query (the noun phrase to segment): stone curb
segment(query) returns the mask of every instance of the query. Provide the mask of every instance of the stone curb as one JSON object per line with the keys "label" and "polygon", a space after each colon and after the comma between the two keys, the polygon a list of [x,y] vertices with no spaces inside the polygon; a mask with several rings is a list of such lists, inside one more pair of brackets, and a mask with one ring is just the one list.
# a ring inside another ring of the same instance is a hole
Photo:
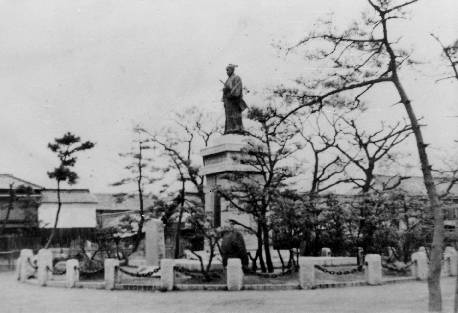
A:
{"label": "stone curb", "polygon": [[[103,281],[92,282],[88,281],[79,281],[75,283],[75,288],[96,289],[104,289],[105,287],[105,282]],[[47,283],[47,287],[64,288],[66,288],[66,281],[64,280],[49,280]],[[39,286],[39,284],[38,280],[34,278],[35,279],[29,279],[25,281],[26,284]]]}
{"label": "stone curb", "polygon": [[[173,290],[180,291],[227,291],[227,287],[226,284],[176,284]],[[242,291],[285,290],[296,290],[301,289],[299,284],[293,284],[252,284],[244,285]],[[359,281],[342,282],[328,283],[317,283],[312,289],[319,289],[338,288],[362,286],[369,286],[368,282],[363,280]],[[161,291],[161,287],[160,284],[124,284],[116,284],[116,290],[153,291]],[[105,289],[105,284],[103,281],[91,282],[80,281],[76,283],[75,288],[100,289]],[[418,279],[411,277],[399,277],[397,278],[386,278],[382,280],[381,285],[392,284],[415,281]],[[65,281],[49,280],[48,287],[66,288]],[[39,286],[37,279],[27,279],[26,284]]]}

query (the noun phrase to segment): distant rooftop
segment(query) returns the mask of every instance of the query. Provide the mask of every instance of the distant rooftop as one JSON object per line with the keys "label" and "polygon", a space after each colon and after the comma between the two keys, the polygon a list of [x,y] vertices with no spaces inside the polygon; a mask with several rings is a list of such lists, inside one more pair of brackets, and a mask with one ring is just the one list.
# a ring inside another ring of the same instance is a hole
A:
{"label": "distant rooftop", "polygon": [[[401,181],[399,185],[394,189],[401,190],[409,194],[418,196],[422,195],[426,195],[426,190],[422,176],[413,176],[409,178]],[[397,183],[398,179],[392,176],[384,175],[375,175],[374,182],[376,185],[380,185],[385,184],[389,187]],[[438,180],[436,177],[436,187],[439,195],[443,194],[448,186],[446,183],[442,184],[437,184]],[[452,188],[449,193],[452,196],[458,196],[458,184],[455,184]]]}
{"label": "distant rooftop", "polygon": [[[139,210],[139,199],[137,195],[130,197],[125,197],[124,201],[120,202],[113,194],[103,193],[96,193],[95,196],[98,202],[97,209],[99,210],[118,211],[134,211]],[[154,202],[150,197],[145,196],[143,200],[144,200],[144,208],[146,209],[154,204]]]}
{"label": "distant rooftop", "polygon": [[[62,203],[90,203],[97,204],[97,199],[94,194],[90,193],[89,189],[61,189],[60,195]],[[41,203],[58,203],[57,194],[57,189],[44,189],[42,193]]]}
{"label": "distant rooftop", "polygon": [[16,187],[23,185],[27,187],[31,187],[33,189],[43,189],[45,188],[41,186],[27,181],[14,176],[11,174],[4,173],[0,173],[0,189],[9,189],[11,184],[13,184],[15,188]]}

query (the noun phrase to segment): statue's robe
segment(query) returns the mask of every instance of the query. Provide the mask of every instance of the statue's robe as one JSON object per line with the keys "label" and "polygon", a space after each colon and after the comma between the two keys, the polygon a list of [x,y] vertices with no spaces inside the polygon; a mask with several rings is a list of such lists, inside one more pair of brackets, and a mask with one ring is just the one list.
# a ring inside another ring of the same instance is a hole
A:
{"label": "statue's robe", "polygon": [[223,99],[226,117],[224,134],[237,133],[243,133],[242,112],[247,106],[243,99],[243,89],[242,82],[240,77],[234,74],[232,74],[226,81],[224,85]]}

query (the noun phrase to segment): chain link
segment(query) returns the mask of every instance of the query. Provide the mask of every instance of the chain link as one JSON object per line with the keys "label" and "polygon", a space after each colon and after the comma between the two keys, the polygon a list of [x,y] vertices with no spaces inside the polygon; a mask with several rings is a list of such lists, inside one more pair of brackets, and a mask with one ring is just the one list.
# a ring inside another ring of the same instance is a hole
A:
{"label": "chain link", "polygon": [[148,277],[152,277],[152,276],[160,271],[160,267],[156,269],[151,272],[145,273],[141,273],[137,272],[135,273],[128,271],[125,270],[121,267],[119,267],[120,272],[121,272],[129,276],[136,277],[142,277],[140,278]]}
{"label": "chain link", "polygon": [[404,272],[414,264],[417,262],[415,261],[410,261],[410,262],[404,265],[403,267],[399,268],[394,266],[387,263],[382,263],[382,267],[386,269],[388,269],[397,272],[402,273]]}
{"label": "chain link", "polygon": [[327,269],[323,266],[319,265],[315,265],[314,267],[323,272],[326,273],[333,275],[345,275],[352,274],[357,272],[361,272],[363,268],[362,266],[359,266],[355,268],[350,270],[340,271],[332,271]]}
{"label": "chain link", "polygon": [[37,261],[36,260],[32,263],[29,257],[27,259],[28,264],[35,270],[39,269],[38,268],[37,263],[36,265]]}
{"label": "chain link", "polygon": [[50,266],[46,266],[47,271],[51,272],[54,275],[64,275],[66,273],[66,269],[65,269],[62,271],[58,271],[49,267]]}

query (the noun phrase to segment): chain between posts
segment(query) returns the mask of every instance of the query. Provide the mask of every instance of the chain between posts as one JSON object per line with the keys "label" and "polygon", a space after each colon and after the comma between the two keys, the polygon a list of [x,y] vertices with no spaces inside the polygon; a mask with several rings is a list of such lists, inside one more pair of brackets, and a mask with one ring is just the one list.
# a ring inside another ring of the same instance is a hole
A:
{"label": "chain between posts", "polygon": [[326,267],[319,265],[315,265],[314,267],[319,270],[325,273],[327,273],[333,275],[345,275],[352,274],[357,272],[361,272],[363,270],[363,266],[361,266],[361,265],[355,268],[350,270],[340,271],[333,271],[326,269]]}
{"label": "chain between posts", "polygon": [[390,265],[386,263],[382,263],[382,267],[386,269],[392,270],[393,271],[402,273],[404,272],[413,265],[416,264],[416,261],[410,261],[409,263],[405,264],[406,265],[400,268]]}
{"label": "chain between posts", "polygon": [[47,271],[48,271],[54,275],[64,275],[66,272],[66,270],[60,271],[58,271],[49,267],[50,266],[46,266]]}
{"label": "chain between posts", "polygon": [[119,271],[127,275],[134,277],[139,277],[143,278],[147,277],[151,277],[155,274],[159,272],[161,268],[160,267],[150,272],[146,273],[140,273],[138,272],[134,273],[126,270],[121,267],[119,267]]}
{"label": "chain between posts", "polygon": [[39,269],[38,268],[38,265],[37,267],[36,262],[35,260],[33,264],[28,256],[27,260],[28,264],[35,270]]}

